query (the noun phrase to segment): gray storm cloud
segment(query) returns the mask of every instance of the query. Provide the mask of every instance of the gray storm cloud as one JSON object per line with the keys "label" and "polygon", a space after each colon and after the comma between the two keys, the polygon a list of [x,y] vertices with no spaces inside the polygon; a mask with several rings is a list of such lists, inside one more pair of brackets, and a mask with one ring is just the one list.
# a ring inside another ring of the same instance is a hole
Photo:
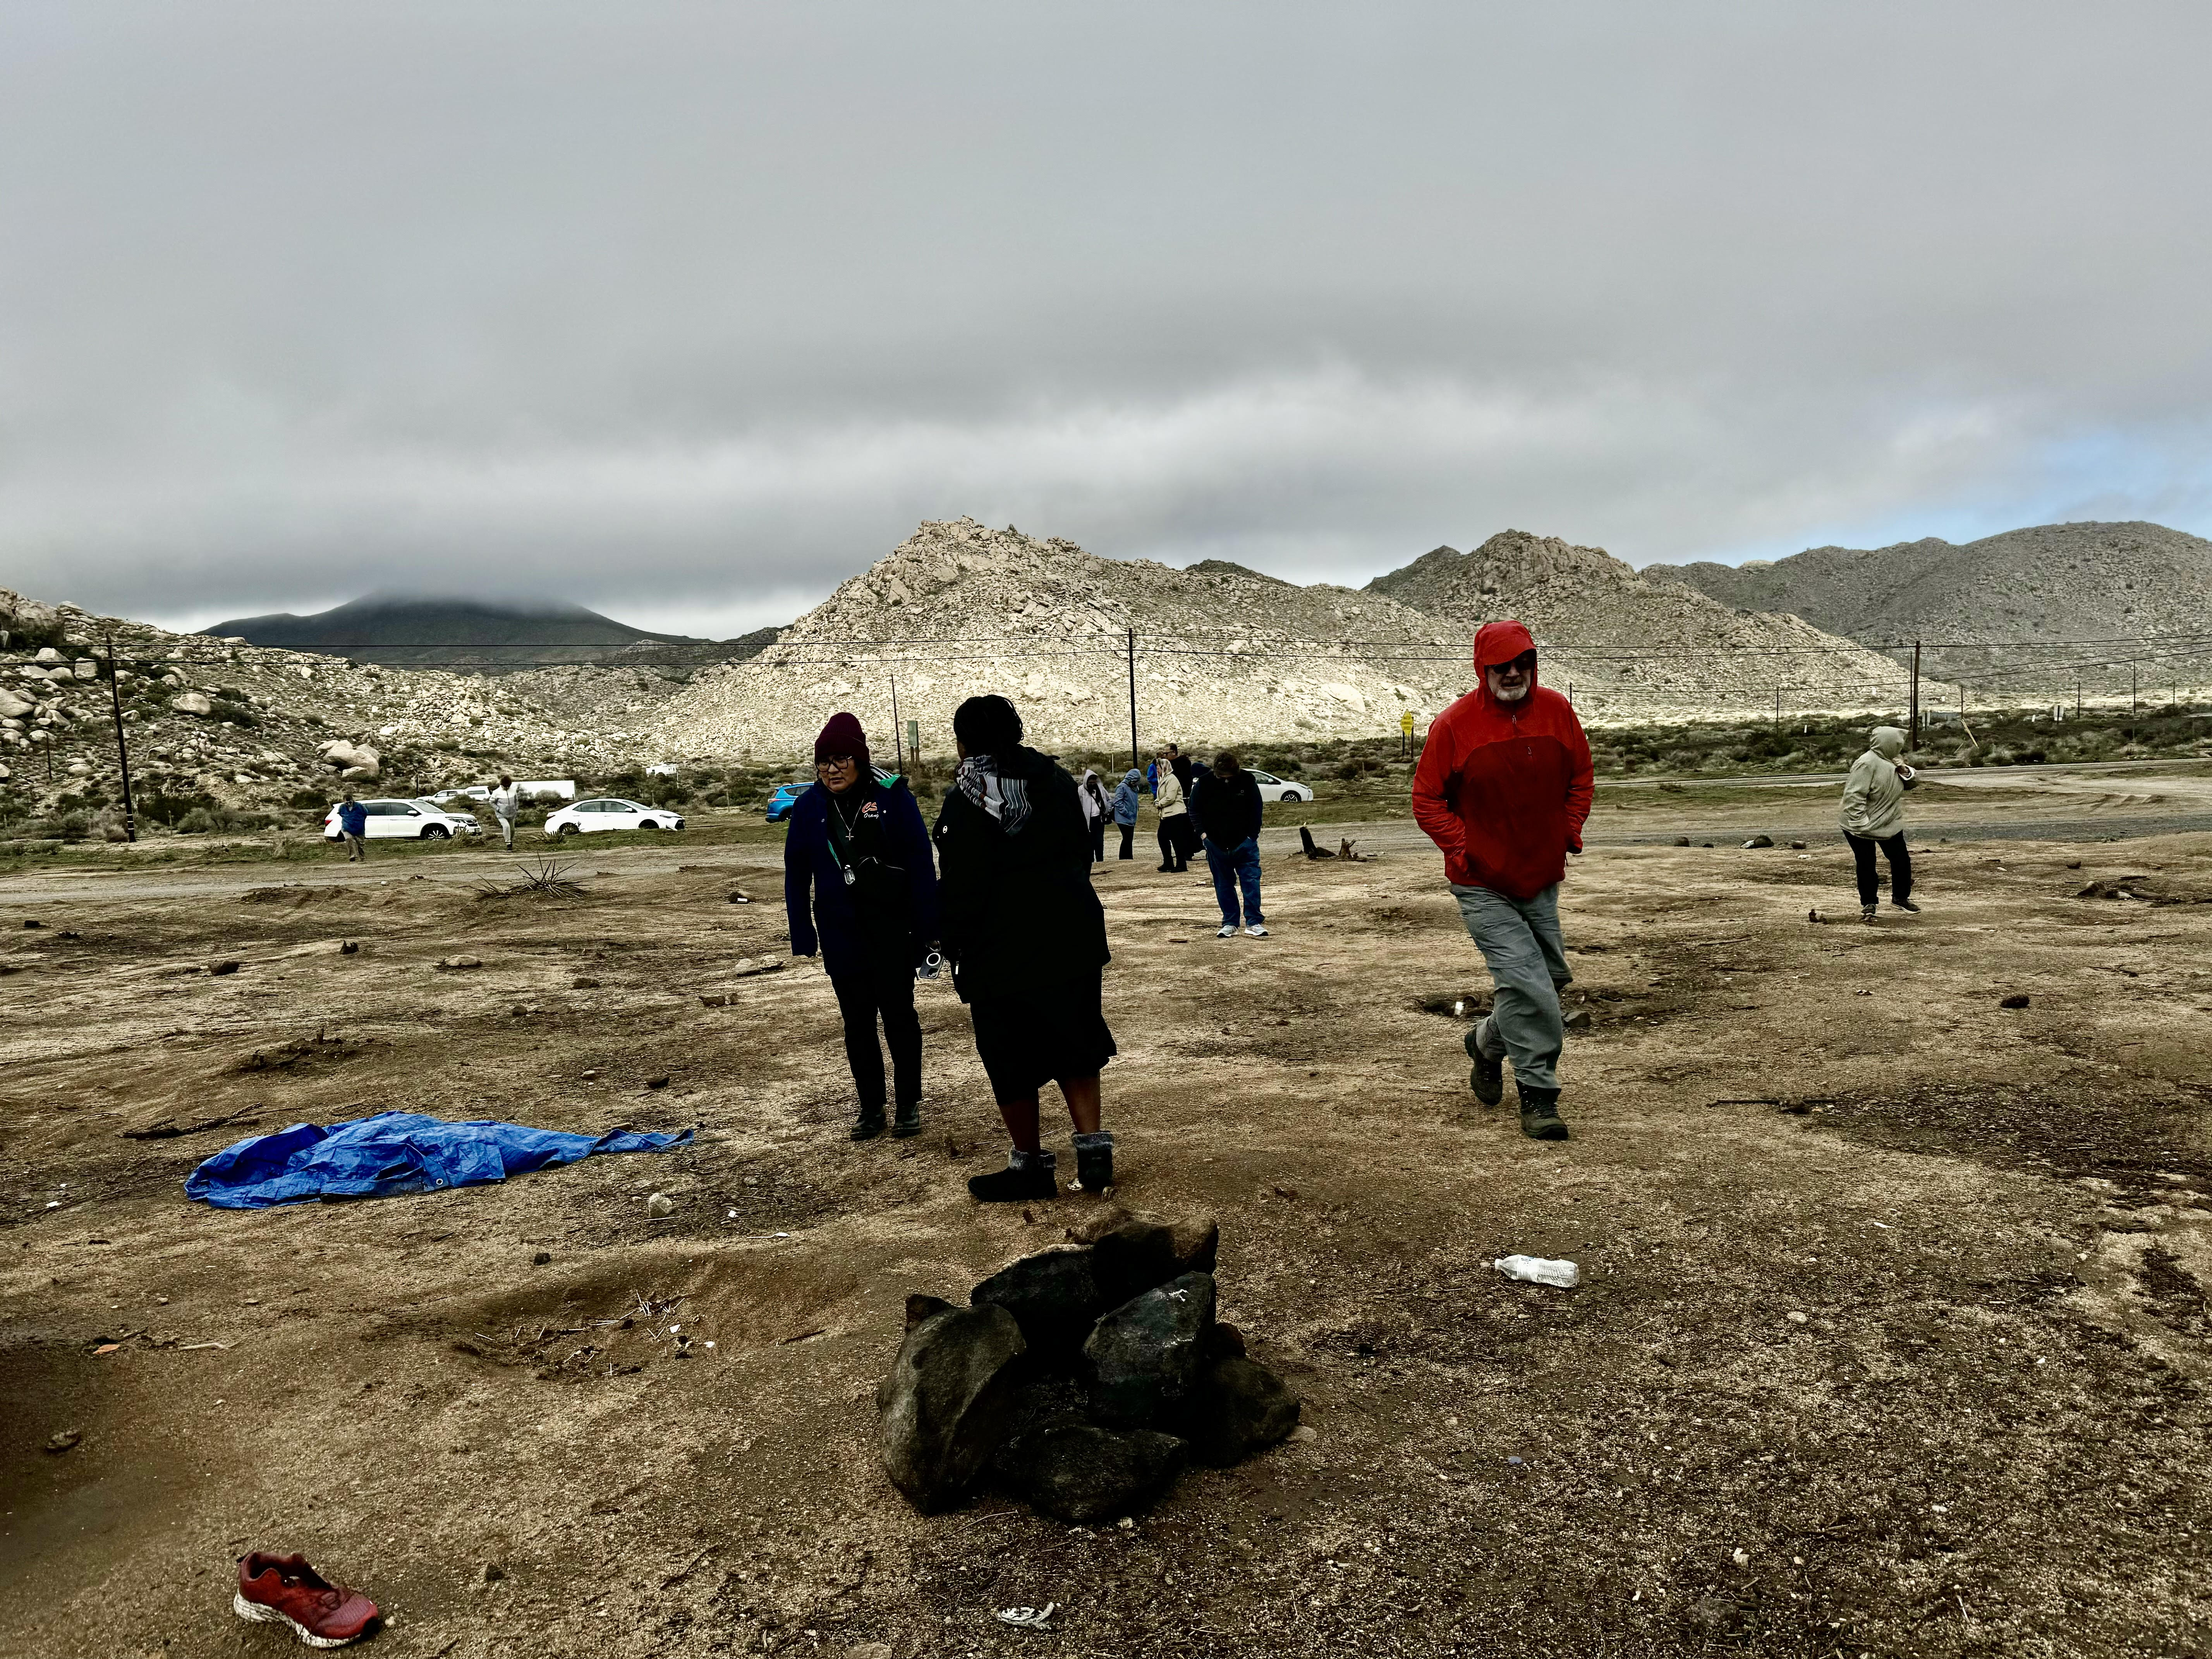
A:
{"label": "gray storm cloud", "polygon": [[1648,559],[1771,553],[1825,539],[1978,532],[2053,516],[2149,516],[2203,530],[2212,509],[2202,441],[2212,402],[2212,221],[2201,210],[2212,118],[2195,84],[2212,39],[2203,8],[2008,6],[1111,9],[823,7],[12,8],[0,40],[0,580],[52,597],[174,620],[314,606],[374,586],[538,586],[647,623],[719,633],[789,616],[930,517],[969,513],[1126,556],[1227,556],[1306,579],[1363,580],[1432,545],[1517,524]]}

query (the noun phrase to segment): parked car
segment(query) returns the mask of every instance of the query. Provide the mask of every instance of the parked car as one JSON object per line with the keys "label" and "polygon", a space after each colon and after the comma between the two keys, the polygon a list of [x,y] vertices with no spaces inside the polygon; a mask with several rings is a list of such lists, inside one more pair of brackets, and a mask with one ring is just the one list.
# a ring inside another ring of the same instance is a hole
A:
{"label": "parked car", "polygon": [[1262,802],[1310,802],[1314,799],[1311,786],[1282,780],[1269,773],[1255,769],[1248,769],[1256,785]]}
{"label": "parked car", "polygon": [[[438,840],[459,834],[468,835],[481,834],[481,827],[473,817],[446,812],[428,799],[371,799],[360,801],[365,814],[364,839],[398,838]],[[323,838],[334,842],[340,839],[337,805],[333,804],[324,820]]]}
{"label": "parked car", "polygon": [[793,782],[778,785],[769,798],[765,817],[768,823],[781,822],[786,818],[799,799],[811,786],[808,783]]}
{"label": "parked car", "polygon": [[547,835],[563,836],[592,832],[630,830],[681,830],[686,826],[684,817],[672,810],[651,807],[623,798],[604,797],[583,800],[550,814],[544,825]]}
{"label": "parked car", "polygon": [[490,791],[487,786],[476,786],[447,789],[438,792],[428,799],[441,807],[456,801],[489,802]]}

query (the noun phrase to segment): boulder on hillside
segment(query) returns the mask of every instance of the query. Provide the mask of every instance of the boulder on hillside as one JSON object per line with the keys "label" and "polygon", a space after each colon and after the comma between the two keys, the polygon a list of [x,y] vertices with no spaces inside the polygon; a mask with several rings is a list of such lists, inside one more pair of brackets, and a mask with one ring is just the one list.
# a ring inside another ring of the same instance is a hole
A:
{"label": "boulder on hillside", "polygon": [[1100,1318],[1082,1350],[1089,1368],[1092,1407],[1103,1421],[1115,1426],[1142,1427],[1173,1424],[1180,1419],[1200,1374],[1205,1341],[1214,1318],[1216,1288],[1212,1274],[1193,1272],[1147,1291]]}
{"label": "boulder on hillside", "polygon": [[[380,775],[380,753],[367,744],[357,744],[345,739],[336,739],[318,745],[317,754],[324,762],[347,781],[374,780]],[[173,707],[185,700],[180,697],[173,701]]]}
{"label": "boulder on hillside", "polygon": [[1013,1314],[996,1304],[945,1310],[931,1315],[906,1334],[883,1393],[877,1443],[888,1474],[909,1501],[927,1514],[957,1503],[968,1493],[982,1466],[1006,1436],[1028,1348]]}
{"label": "boulder on hillside", "polygon": [[1010,1448],[1010,1460],[1018,1471],[1016,1490],[1032,1507],[1067,1523],[1081,1524],[1124,1515],[1146,1506],[1172,1483],[1186,1462],[1186,1443],[1174,1436],[1146,1429],[1120,1431],[1080,1422],[1056,1424],[1023,1436]]}
{"label": "boulder on hillside", "polygon": [[212,715],[214,707],[210,698],[204,693],[187,690],[179,693],[170,700],[169,708],[175,712],[204,718]]}
{"label": "boulder on hillside", "polygon": [[0,688],[0,719],[21,719],[29,716],[36,706],[29,700],[8,689]]}

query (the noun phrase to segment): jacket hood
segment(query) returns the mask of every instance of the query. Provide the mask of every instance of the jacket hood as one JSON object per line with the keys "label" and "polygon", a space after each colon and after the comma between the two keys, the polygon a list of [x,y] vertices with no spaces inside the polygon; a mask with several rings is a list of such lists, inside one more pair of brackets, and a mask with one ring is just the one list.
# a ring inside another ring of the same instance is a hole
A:
{"label": "jacket hood", "polygon": [[1885,759],[1894,760],[1904,752],[1907,744],[1907,734],[1903,729],[1895,726],[1883,726],[1874,728],[1870,734],[1869,748]]}
{"label": "jacket hood", "polygon": [[1136,769],[1131,768],[1124,774],[1123,783],[1136,785],[1141,783],[1144,775]]}
{"label": "jacket hood", "polygon": [[1486,623],[1479,629],[1474,642],[1474,664],[1479,671],[1508,663],[1524,653],[1536,649],[1533,637],[1524,624],[1514,620],[1503,620]]}

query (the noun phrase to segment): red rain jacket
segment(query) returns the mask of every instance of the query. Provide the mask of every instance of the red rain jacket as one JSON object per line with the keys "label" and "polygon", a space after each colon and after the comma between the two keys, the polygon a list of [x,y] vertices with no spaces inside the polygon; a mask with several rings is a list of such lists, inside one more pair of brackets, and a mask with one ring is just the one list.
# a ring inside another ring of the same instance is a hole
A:
{"label": "red rain jacket", "polygon": [[1447,877],[1455,885],[1485,887],[1516,899],[1528,900],[1564,878],[1565,854],[1582,851],[1581,833],[1593,801],[1593,769],[1588,742],[1572,707],[1565,696],[1538,684],[1518,703],[1499,703],[1491,696],[1481,672],[1535,648],[1528,629],[1516,620],[1485,623],[1474,641],[1478,685],[1438,716],[1429,730],[1412,788],[1413,809],[1418,823],[1445,854]]}

